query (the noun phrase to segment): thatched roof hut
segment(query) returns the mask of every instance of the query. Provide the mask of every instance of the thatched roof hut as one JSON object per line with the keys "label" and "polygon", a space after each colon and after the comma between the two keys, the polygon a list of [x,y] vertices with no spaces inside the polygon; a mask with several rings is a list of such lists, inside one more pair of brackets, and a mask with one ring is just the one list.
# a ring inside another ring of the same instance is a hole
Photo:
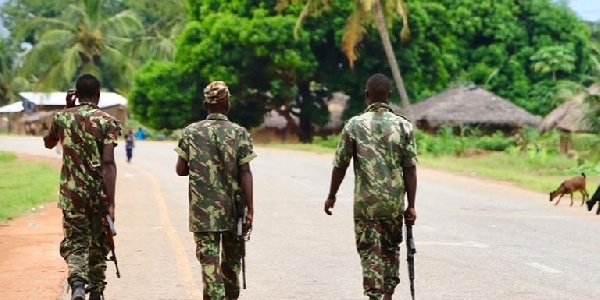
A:
{"label": "thatched roof hut", "polygon": [[539,126],[538,129],[541,134],[556,128],[564,132],[589,132],[590,130],[585,124],[583,118],[584,115],[583,110],[583,103],[588,94],[600,94],[600,88],[597,84],[589,88],[586,92],[583,92],[571,99],[566,101],[547,115]]}
{"label": "thatched roof hut", "polygon": [[474,86],[461,86],[446,90],[436,95],[414,104],[411,106],[418,128],[429,131],[435,131],[440,127],[445,125],[456,126],[462,125],[482,127],[486,130],[493,131],[497,130],[510,131],[525,126],[537,127],[541,120],[511,102],[481,88]]}

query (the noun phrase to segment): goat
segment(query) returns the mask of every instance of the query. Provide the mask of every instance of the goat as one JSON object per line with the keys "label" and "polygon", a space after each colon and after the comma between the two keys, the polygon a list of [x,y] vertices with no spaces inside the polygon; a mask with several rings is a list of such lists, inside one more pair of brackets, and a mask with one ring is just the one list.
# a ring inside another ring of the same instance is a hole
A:
{"label": "goat", "polygon": [[[588,209],[588,211],[591,211],[596,202],[599,202],[600,204],[600,184],[597,189],[591,199],[586,202]],[[600,205],[599,203],[596,213],[596,215],[600,215]]]}
{"label": "goat", "polygon": [[586,190],[586,177],[584,173],[581,173],[581,176],[577,176],[563,182],[561,184],[556,190],[550,193],[550,202],[552,202],[555,197],[559,195],[560,196],[555,204],[556,206],[560,201],[564,194],[570,194],[571,198],[571,207],[573,204],[573,192],[580,191],[582,195],[582,206],[586,199],[590,197]]}

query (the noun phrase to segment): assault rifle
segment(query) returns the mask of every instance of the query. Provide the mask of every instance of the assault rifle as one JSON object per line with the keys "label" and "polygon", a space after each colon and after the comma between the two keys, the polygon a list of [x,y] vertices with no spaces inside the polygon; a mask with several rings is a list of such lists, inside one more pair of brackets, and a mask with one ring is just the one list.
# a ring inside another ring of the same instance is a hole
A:
{"label": "assault rifle", "polygon": [[406,225],[407,237],[406,243],[407,245],[407,263],[410,282],[410,288],[412,299],[415,300],[415,292],[414,281],[415,277],[414,258],[414,254],[416,254],[416,249],[412,229],[412,225]]}
{"label": "assault rifle", "polygon": [[245,200],[245,196],[241,190],[235,193],[235,206],[237,222],[237,234],[240,241],[241,253],[242,285],[243,289],[246,289],[246,266],[245,262],[246,250],[246,243],[250,238],[250,234],[251,230],[249,229],[244,233],[244,225],[246,221],[246,214],[247,212]]}
{"label": "assault rifle", "polygon": [[[117,258],[115,252],[115,247],[114,238],[117,234],[113,221],[109,214],[107,209],[103,212],[102,223],[105,230],[107,241],[111,252],[111,256],[106,260],[113,261],[115,265],[117,278],[121,278],[120,273],[118,266]],[[108,202],[106,196],[103,195],[101,198],[105,203],[104,207],[108,207]]]}

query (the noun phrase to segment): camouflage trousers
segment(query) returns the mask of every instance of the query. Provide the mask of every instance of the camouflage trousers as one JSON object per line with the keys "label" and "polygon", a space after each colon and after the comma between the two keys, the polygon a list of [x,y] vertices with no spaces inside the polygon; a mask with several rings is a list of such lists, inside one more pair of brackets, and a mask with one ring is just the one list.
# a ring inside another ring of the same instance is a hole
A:
{"label": "camouflage trousers", "polygon": [[105,278],[105,272],[107,268],[106,260],[109,250],[104,229],[101,220],[101,215],[98,213],[82,213],[75,211],[63,211],[63,224],[64,238],[60,245],[60,254],[65,260],[68,266],[69,272],[67,280],[70,286],[75,281],[80,281],[88,285],[86,291],[103,292],[106,285]]}
{"label": "camouflage trousers", "polygon": [[241,260],[242,256],[240,239],[235,232],[195,232],[194,236],[196,244],[196,256],[200,262],[202,267],[203,283],[203,300],[233,300],[238,299],[240,293],[239,276],[241,269]]}
{"label": "camouflage trousers", "polygon": [[381,300],[383,293],[392,294],[400,281],[399,276],[399,246],[403,239],[402,232],[402,216],[394,219],[372,220],[367,220],[355,219],[355,234],[358,254],[360,256],[362,268],[364,292],[371,300]]}

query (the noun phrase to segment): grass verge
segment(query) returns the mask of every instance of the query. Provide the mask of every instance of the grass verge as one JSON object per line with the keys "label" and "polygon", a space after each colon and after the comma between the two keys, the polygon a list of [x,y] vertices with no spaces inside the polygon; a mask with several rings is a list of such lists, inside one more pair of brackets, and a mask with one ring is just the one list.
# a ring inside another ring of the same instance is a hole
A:
{"label": "grass verge", "polygon": [[[418,158],[421,165],[428,167],[472,175],[491,179],[508,181],[524,188],[541,192],[549,192],[557,188],[560,184],[564,180],[581,173],[574,160],[563,156],[550,156],[542,160],[525,156],[514,155],[504,152],[493,152],[488,154],[465,158],[448,155],[437,156],[429,155],[423,155]],[[323,153],[334,153],[335,149],[313,144],[262,144],[258,146]],[[596,173],[586,171],[588,193],[593,194],[600,181],[600,176]],[[580,195],[576,194],[574,199],[579,199]]]}
{"label": "grass verge", "polygon": [[2,176],[0,176],[0,223],[23,214],[39,204],[56,200],[58,188],[59,173],[55,168],[50,165],[45,163],[24,161],[18,159],[14,153],[4,152],[0,152],[0,170],[2,170]]}
{"label": "grass verge", "polygon": [[[425,166],[479,176],[493,179],[509,181],[521,187],[541,192],[549,192],[557,188],[562,181],[576,175],[580,174],[576,167],[576,163],[567,158],[561,157],[554,157],[542,162],[525,157],[517,157],[503,152],[499,152],[468,158],[461,158],[453,156],[422,156],[418,159]],[[600,182],[600,177],[596,174],[591,174],[586,172],[587,180],[587,186],[588,192],[593,193]],[[576,200],[579,195],[575,195]]]}

